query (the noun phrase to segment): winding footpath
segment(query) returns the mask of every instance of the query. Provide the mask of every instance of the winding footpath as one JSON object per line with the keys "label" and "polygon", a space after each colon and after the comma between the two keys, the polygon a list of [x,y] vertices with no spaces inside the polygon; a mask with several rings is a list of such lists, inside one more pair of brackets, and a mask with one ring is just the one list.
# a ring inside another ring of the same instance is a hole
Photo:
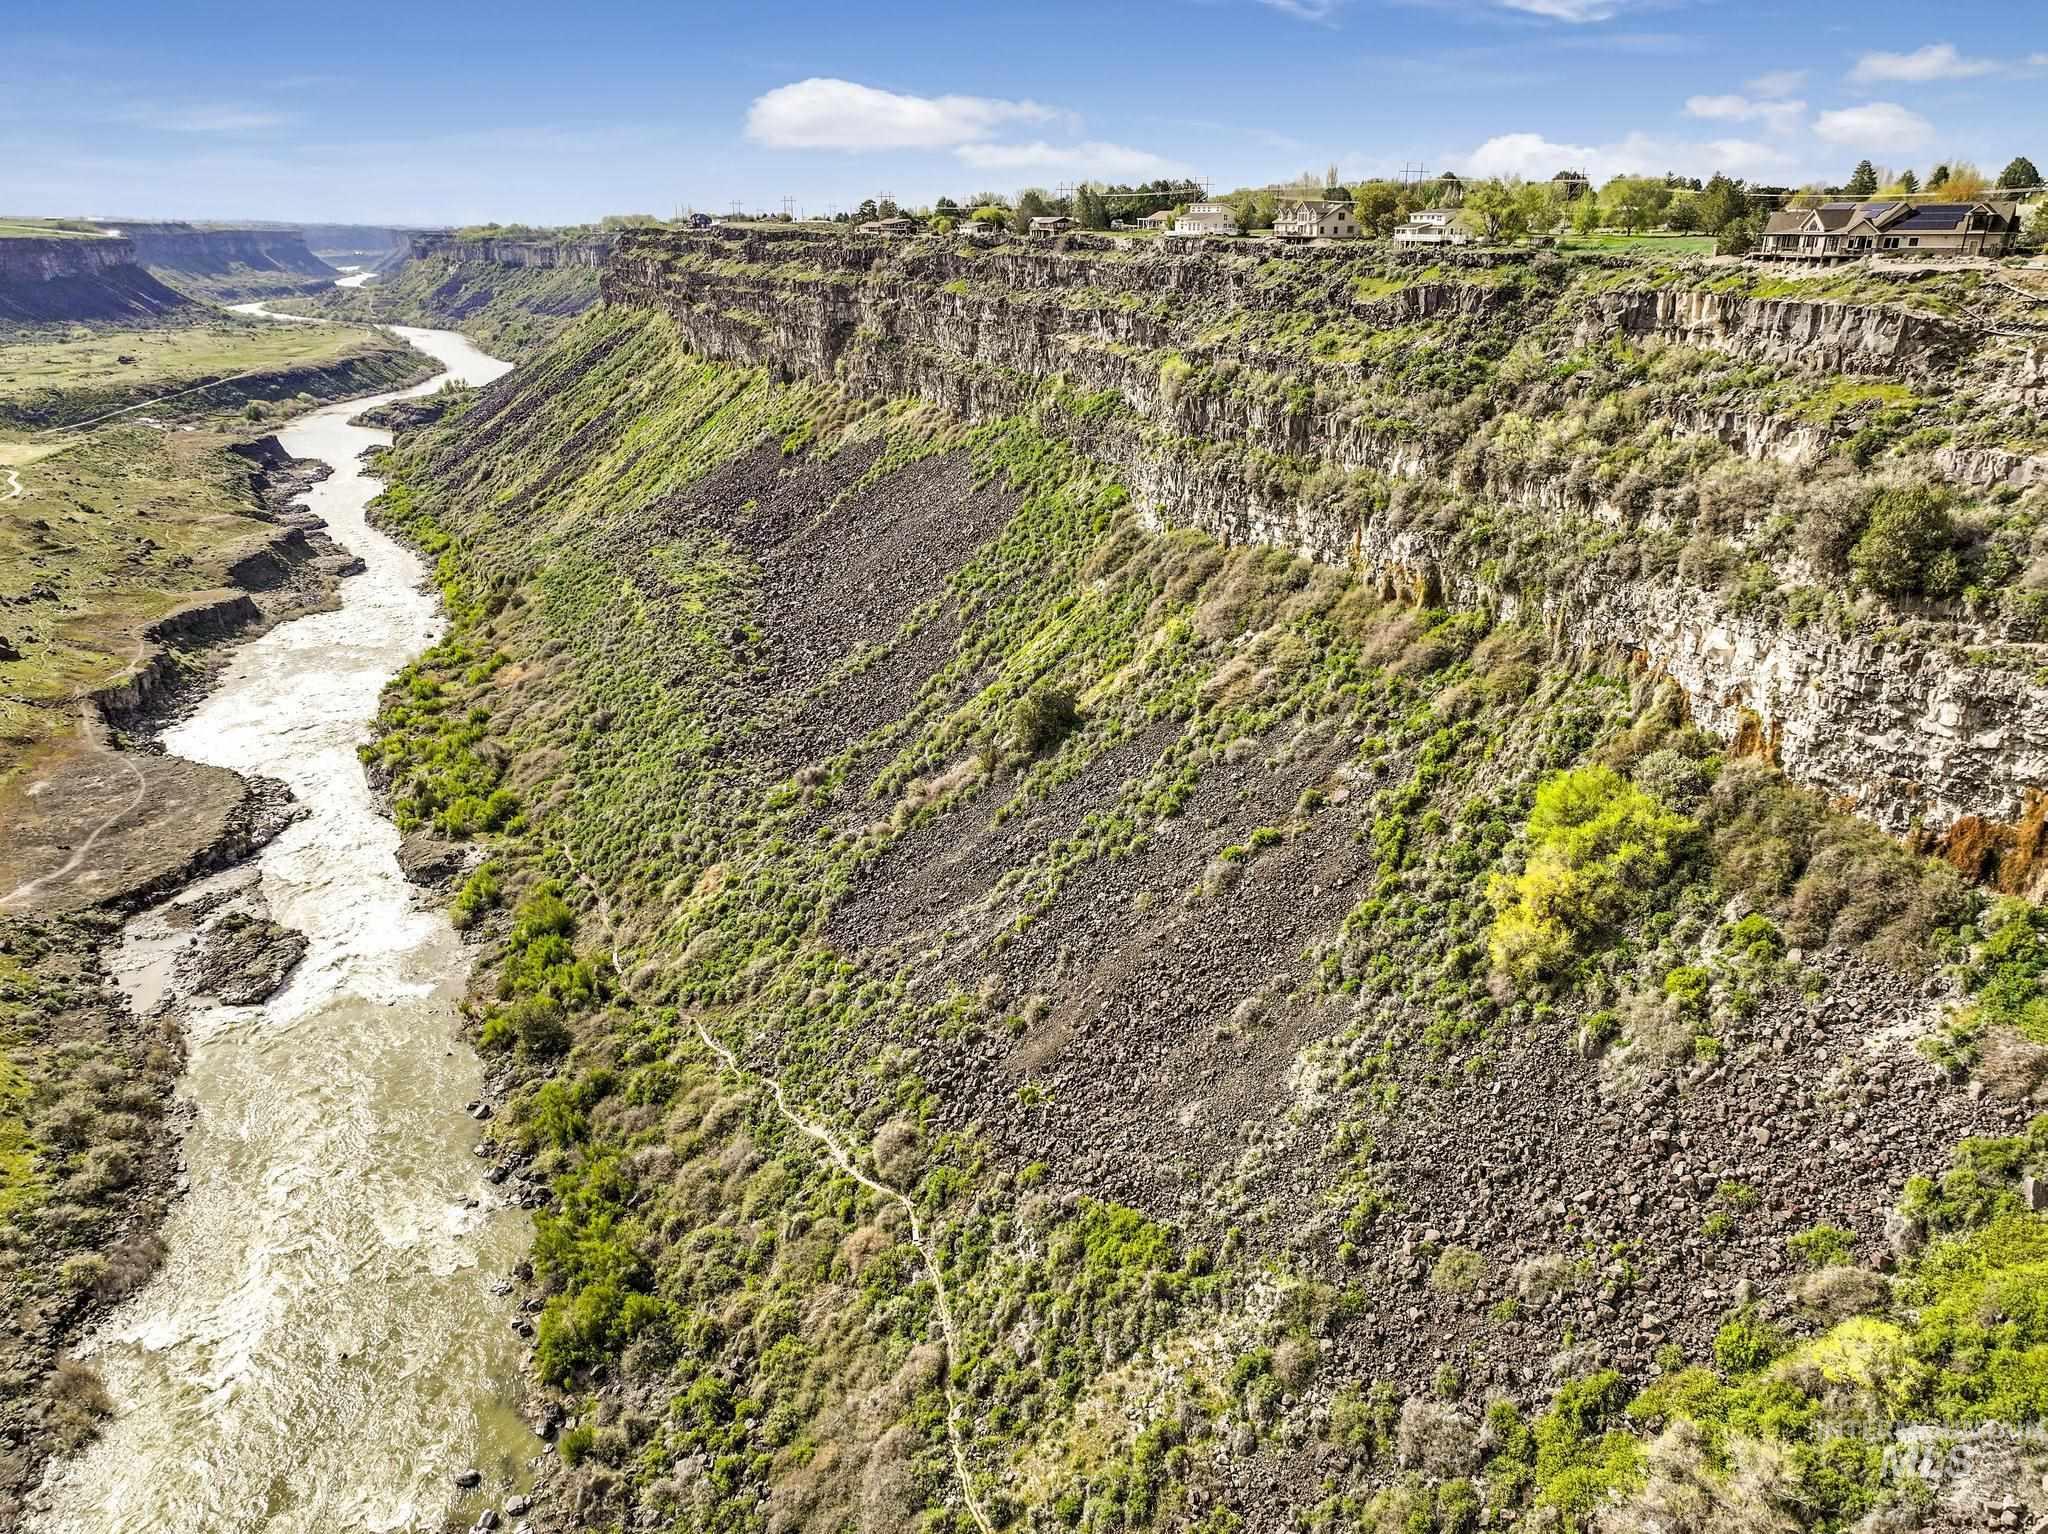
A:
{"label": "winding footpath", "polygon": [[[118,763],[134,782],[134,792],[128,800],[98,823],[60,868],[24,883],[0,898],[0,910],[25,900],[51,885],[67,878],[79,868],[103,836],[119,822],[139,809],[148,791],[148,781],[132,760],[107,739],[106,726],[95,702],[89,698],[79,704],[79,731],[89,750]],[[134,675],[141,667],[147,652],[147,640],[138,638],[126,667],[105,685],[114,685]]]}
{"label": "winding footpath", "polygon": [[[967,1507],[982,1534],[996,1534],[991,1521],[972,1487],[962,1420],[966,1408],[952,1381],[952,1365],[961,1352],[949,1294],[939,1260],[914,1202],[907,1195],[861,1170],[846,1146],[832,1129],[803,1115],[793,1106],[779,1078],[742,1066],[734,1052],[711,1035],[700,1019],[691,1019],[702,1043],[734,1074],[765,1084],[780,1115],[802,1134],[821,1145],[837,1169],[870,1192],[897,1205],[907,1215],[912,1240],[931,1279],[944,1347],[942,1381],[947,1401],[947,1433],[957,1482]],[[592,895],[609,938],[616,935],[607,898],[564,848],[561,852],[581,885]],[[609,956],[614,972],[623,975],[618,949],[614,945]]]}
{"label": "winding footpath", "polygon": [[45,888],[68,878],[77,871],[104,835],[118,823],[139,809],[147,793],[148,785],[144,775],[126,755],[102,739],[98,729],[96,705],[89,701],[80,705],[79,730],[95,753],[104,755],[121,767],[134,782],[134,791],[128,800],[98,823],[59,868],[22,884],[0,898],[0,910],[26,900]]}
{"label": "winding footpath", "polygon": [[0,472],[5,475],[10,487],[5,494],[0,494],[0,501],[16,499],[23,495],[23,488],[17,470],[10,468]]}

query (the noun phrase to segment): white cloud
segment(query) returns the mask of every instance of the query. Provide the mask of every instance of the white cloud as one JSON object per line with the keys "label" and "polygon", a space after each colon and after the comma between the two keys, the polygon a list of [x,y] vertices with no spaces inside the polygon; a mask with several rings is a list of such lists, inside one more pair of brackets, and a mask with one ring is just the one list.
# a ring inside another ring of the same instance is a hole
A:
{"label": "white cloud", "polygon": [[1749,81],[1748,88],[1755,96],[1766,98],[1781,98],[1793,96],[1803,87],[1808,77],[1808,71],[1801,69],[1768,72]]}
{"label": "white cloud", "polygon": [[1450,165],[1461,174],[1482,177],[1517,175],[1529,179],[1546,179],[1562,168],[1583,169],[1596,183],[1618,174],[1660,174],[1676,170],[1702,175],[1717,170],[1740,176],[1780,178],[1796,168],[1796,161],[1781,146],[1731,137],[1697,142],[1663,139],[1636,132],[1615,143],[1587,145],[1551,141],[1539,133],[1523,132],[1496,136]]}
{"label": "white cloud", "polygon": [[1064,173],[1076,176],[1124,181],[1134,181],[1187,175],[1187,167],[1155,153],[1101,140],[1059,145],[1040,140],[1021,144],[970,143],[955,148],[956,157],[973,168],[990,171]]}
{"label": "white cloud", "polygon": [[1924,46],[1909,53],[1871,52],[1861,55],[1850,75],[1851,80],[1861,83],[1883,81],[1921,83],[1940,80],[1968,78],[1995,72],[2001,66],[1994,60],[1969,58],[1961,54],[1953,44],[1944,42]]}
{"label": "white cloud", "polygon": [[1895,103],[1873,102],[1860,106],[1823,112],[1815,120],[1814,131],[1821,138],[1832,144],[1871,149],[1910,150],[1922,147],[1933,137],[1933,125],[1925,118]]}
{"label": "white cloud", "polygon": [[1550,19],[1576,24],[1608,20],[1627,8],[1633,0],[1495,0],[1496,4],[1505,8]]}
{"label": "white cloud", "polygon": [[774,89],[754,100],[747,115],[746,135],[755,142],[774,148],[843,150],[847,151],[950,148],[983,140],[1004,124],[1052,122],[1065,114],[1035,102],[960,95],[926,97],[889,92],[842,79],[811,78]]}
{"label": "white cloud", "polygon": [[1345,0],[1258,0],[1261,4],[1287,15],[1302,20],[1317,23],[1326,23],[1332,21]]}
{"label": "white cloud", "polygon": [[1761,121],[1774,132],[1787,133],[1799,124],[1807,104],[1802,100],[1760,100],[1736,94],[1690,96],[1684,105],[1687,114],[1700,119],[1738,122]]}

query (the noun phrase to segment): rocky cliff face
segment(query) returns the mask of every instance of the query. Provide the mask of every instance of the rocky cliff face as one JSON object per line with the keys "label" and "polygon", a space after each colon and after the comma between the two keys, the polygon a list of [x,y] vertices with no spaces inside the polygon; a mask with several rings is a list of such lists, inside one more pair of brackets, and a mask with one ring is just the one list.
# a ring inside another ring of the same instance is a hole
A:
{"label": "rocky cliff face", "polygon": [[202,275],[223,275],[238,268],[291,273],[332,281],[336,271],[311,253],[300,230],[208,228],[178,223],[122,224],[119,231],[135,248],[137,259],[146,266]]}
{"label": "rocky cliff face", "polygon": [[1971,348],[1970,330],[1958,323],[1887,307],[1778,299],[1735,299],[1714,291],[1622,291],[1601,298],[1584,317],[1582,338],[1596,341],[1617,334],[1635,337],[1655,336],[1737,353],[1754,360],[1844,372],[1935,373],[1950,367]]}
{"label": "rocky cliff face", "polygon": [[435,232],[410,236],[408,255],[415,260],[442,259],[457,263],[514,268],[550,269],[568,267],[601,269],[610,258],[613,242],[609,237],[562,241],[534,239],[466,239],[447,233]]}
{"label": "rocky cliff face", "polygon": [[[1589,295],[1561,264],[1482,274],[1395,266],[1357,252],[1286,251],[1253,259],[1170,252],[1112,258],[1077,241],[980,250],[929,240],[910,244],[791,233],[629,231],[602,279],[608,303],[663,309],[702,355],[835,381],[856,395],[918,397],[974,421],[1030,409],[1056,380],[1072,408],[1053,412],[1069,437],[1115,467],[1155,523],[1284,546],[1448,601],[1540,621],[1559,648],[1622,655],[1683,685],[1699,721],[1896,830],[1954,831],[1958,861],[2008,886],[2032,886],[2040,872],[2013,844],[2048,773],[2048,696],[2024,647],[2001,663],[1964,652],[2000,635],[1925,612],[1869,611],[1851,627],[1749,611],[1671,570],[1616,574],[1613,562],[1565,566],[1565,575],[1507,577],[1474,517],[1511,515],[1523,535],[1577,543],[1671,532],[1633,506],[1627,480],[1589,478],[1570,452],[1536,465],[1473,449],[1475,421],[1405,420],[1372,353],[1387,337],[1453,352],[1466,326],[1553,337],[1584,352],[1656,337],[1677,348],[1734,354],[1799,387],[1823,389],[1845,370],[1876,380],[1939,378],[1967,366],[1984,392],[2023,398],[2031,352],[2001,350],[1968,322],[1895,307],[1616,287],[1609,271]],[[1654,410],[1662,436],[1705,438],[1746,459],[1812,465],[1847,435],[1848,426],[1796,412],[1686,399]],[[1307,316],[1365,357],[1356,362],[1283,353],[1247,336],[1241,316],[1302,299],[1303,282],[1314,290]],[[2026,484],[2039,468],[2031,456],[1951,447],[1942,463],[1957,482]],[[1461,512],[1404,510],[1401,484],[1456,493]],[[1361,502],[1339,488],[1363,472],[1397,487]],[[1232,369],[1260,375],[1260,388],[1212,386]]]}
{"label": "rocky cliff face", "polygon": [[0,238],[0,321],[34,323],[85,320],[144,318],[178,308],[186,300],[138,266],[136,246],[126,238]]}

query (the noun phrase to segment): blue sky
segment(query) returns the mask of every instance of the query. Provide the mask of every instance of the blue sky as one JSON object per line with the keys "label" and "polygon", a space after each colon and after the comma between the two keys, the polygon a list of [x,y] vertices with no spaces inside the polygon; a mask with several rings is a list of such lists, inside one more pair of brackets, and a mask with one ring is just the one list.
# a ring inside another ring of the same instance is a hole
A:
{"label": "blue sky", "polygon": [[604,0],[308,7],[159,0],[61,0],[14,13],[0,98],[0,212],[440,222],[584,220],[608,212],[795,205],[816,213],[885,191],[905,202],[1085,179],[1198,174],[1222,190],[1338,163],[1350,178],[1420,167],[1473,174],[1723,170],[1780,183],[1842,178],[1860,156],[1899,168],[1967,158],[1993,174],[2018,152],[2048,167],[2048,5],[2026,0],[1349,0],[895,0],[755,0],[747,5]]}

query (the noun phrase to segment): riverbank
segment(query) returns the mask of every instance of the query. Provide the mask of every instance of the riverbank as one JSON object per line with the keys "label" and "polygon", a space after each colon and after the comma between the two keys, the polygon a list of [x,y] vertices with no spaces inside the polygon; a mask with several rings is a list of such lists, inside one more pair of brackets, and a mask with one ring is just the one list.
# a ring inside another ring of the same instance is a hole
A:
{"label": "riverbank", "polygon": [[[30,545],[68,523],[71,561],[13,599],[17,653],[4,670],[8,730],[0,764],[0,1006],[0,1309],[16,1322],[0,1336],[0,1525],[12,1527],[49,1458],[88,1442],[114,1405],[95,1372],[66,1355],[78,1340],[153,1275],[162,1256],[161,1226],[186,1181],[181,1139],[190,1117],[174,1093],[187,1054],[179,1009],[135,1004],[114,973],[124,913],[142,909],[253,855],[305,813],[284,783],[167,753],[159,738],[197,707],[234,650],[292,618],[336,607],[341,581],[361,566],[298,501],[333,470],[285,451],[277,437],[215,419],[174,437],[152,426],[126,426],[85,435],[57,461],[32,460],[21,505],[5,508]],[[158,574],[151,560],[120,564],[96,552],[146,537],[139,519],[178,567],[189,595],[127,586]],[[38,608],[86,609],[64,624],[38,625]],[[119,649],[121,669],[92,676],[93,657]],[[182,924],[196,930],[199,914],[185,907]]]}

